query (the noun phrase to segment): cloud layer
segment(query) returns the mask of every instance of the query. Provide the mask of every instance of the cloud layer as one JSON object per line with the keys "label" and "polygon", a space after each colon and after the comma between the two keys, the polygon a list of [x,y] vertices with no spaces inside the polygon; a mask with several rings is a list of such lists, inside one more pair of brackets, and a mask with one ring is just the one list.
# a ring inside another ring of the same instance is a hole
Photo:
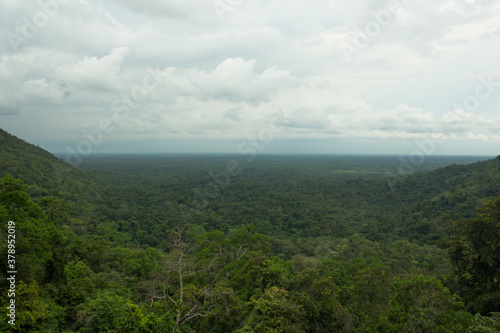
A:
{"label": "cloud layer", "polygon": [[[272,136],[281,142],[339,140],[345,145],[357,140],[385,143],[392,141],[410,142],[434,138],[471,147],[465,154],[476,154],[478,144],[493,147],[500,142],[500,2],[485,0],[423,0],[361,1],[319,0],[313,3],[295,0],[188,1],[86,0],[40,0],[35,7],[29,0],[8,1],[0,3],[0,125],[4,129],[56,152],[64,152],[67,146],[74,146],[105,119],[111,119],[113,128],[95,151],[126,151],[130,141],[147,145],[134,151],[170,151],[166,142],[178,142],[177,151],[182,151],[183,142],[198,140],[210,143],[199,150],[236,152],[238,144],[221,146],[221,142],[240,142],[261,132],[278,112],[286,118]],[[127,109],[127,117],[119,113],[117,105]],[[330,145],[317,152],[335,152]],[[499,154],[489,148],[481,153]]]}

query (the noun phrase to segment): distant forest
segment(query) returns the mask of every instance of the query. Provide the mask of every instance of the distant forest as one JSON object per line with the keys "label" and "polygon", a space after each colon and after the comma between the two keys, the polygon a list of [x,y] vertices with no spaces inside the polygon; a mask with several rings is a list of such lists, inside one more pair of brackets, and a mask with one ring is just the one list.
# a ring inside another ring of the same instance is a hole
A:
{"label": "distant forest", "polygon": [[[399,156],[258,156],[252,160],[236,155],[96,155],[84,157],[82,165],[74,167],[46,151],[0,130],[0,216],[1,310],[0,331],[11,332],[313,332],[500,332],[500,157],[426,156],[424,163],[408,171]],[[15,296],[10,295],[12,263],[8,253],[15,254]],[[9,316],[11,304],[15,304],[15,317]]]}

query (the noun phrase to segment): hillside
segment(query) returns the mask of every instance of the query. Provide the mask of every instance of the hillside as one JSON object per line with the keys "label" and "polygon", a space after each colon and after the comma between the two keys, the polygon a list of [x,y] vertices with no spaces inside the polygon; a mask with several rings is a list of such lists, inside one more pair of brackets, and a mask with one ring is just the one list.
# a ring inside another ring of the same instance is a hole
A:
{"label": "hillside", "polygon": [[415,209],[420,210],[432,210],[436,208],[446,207],[456,214],[465,214],[469,216],[473,215],[478,206],[488,198],[493,197],[498,195],[500,190],[500,156],[490,160],[464,165],[452,165],[428,172],[411,175],[398,185],[396,189],[407,202],[412,202],[416,204]]}
{"label": "hillside", "polygon": [[445,225],[441,218],[445,214],[454,219],[464,219],[474,217],[477,210],[488,200],[500,195],[500,156],[493,159],[464,165],[452,165],[426,172],[412,174],[404,178],[394,186],[393,197],[398,204],[408,207],[407,214],[400,225],[400,231],[412,238],[417,238],[421,240],[435,240],[441,238],[445,229]]}
{"label": "hillside", "polygon": [[74,212],[81,216],[85,215],[83,211],[91,209],[90,201],[95,203],[99,197],[95,180],[96,176],[89,172],[75,168],[70,165],[61,159],[56,157],[47,151],[39,147],[29,143],[1,129],[0,130],[0,179],[8,174],[20,179],[28,186],[28,193],[35,199],[45,196],[57,196],[67,200],[70,202]]}

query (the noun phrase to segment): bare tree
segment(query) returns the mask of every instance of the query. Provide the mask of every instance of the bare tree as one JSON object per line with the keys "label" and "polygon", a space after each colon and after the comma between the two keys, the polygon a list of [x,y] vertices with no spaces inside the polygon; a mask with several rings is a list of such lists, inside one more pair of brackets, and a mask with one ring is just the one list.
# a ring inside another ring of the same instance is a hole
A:
{"label": "bare tree", "polygon": [[149,292],[151,304],[156,301],[166,300],[172,305],[175,313],[175,324],[173,332],[192,319],[199,317],[206,317],[212,314],[217,306],[232,294],[230,289],[226,287],[225,278],[217,275],[217,269],[220,257],[216,252],[209,258],[200,258],[195,255],[196,249],[195,244],[186,244],[182,238],[182,231],[177,231],[169,240],[170,251],[167,255],[165,261],[160,270],[153,273],[149,285]]}

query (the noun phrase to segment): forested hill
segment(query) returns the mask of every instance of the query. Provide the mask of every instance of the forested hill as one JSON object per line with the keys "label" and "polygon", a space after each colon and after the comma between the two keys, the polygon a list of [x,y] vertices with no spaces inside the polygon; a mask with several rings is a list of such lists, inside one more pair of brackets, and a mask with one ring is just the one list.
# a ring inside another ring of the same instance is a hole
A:
{"label": "forested hill", "polygon": [[4,176],[8,173],[23,180],[27,185],[31,186],[31,190],[36,194],[47,194],[43,191],[50,191],[52,195],[62,191],[68,176],[75,178],[81,181],[85,178],[85,172],[74,168],[42,148],[29,143],[0,129],[0,177]]}
{"label": "forested hill", "polygon": [[395,186],[394,190],[401,195],[402,200],[412,204],[413,210],[427,217],[445,212],[455,217],[470,217],[474,215],[478,207],[488,199],[500,195],[500,155],[493,159],[464,165],[452,165],[427,172],[414,174],[409,176]]}
{"label": "forested hill", "polygon": [[34,198],[53,196],[68,200],[73,212],[80,216],[85,215],[84,210],[92,210],[92,206],[90,202],[95,202],[99,198],[98,189],[95,180],[96,176],[90,172],[75,168],[42,148],[29,143],[1,129],[0,130],[0,179],[8,174],[20,179],[28,186],[27,192]]}

